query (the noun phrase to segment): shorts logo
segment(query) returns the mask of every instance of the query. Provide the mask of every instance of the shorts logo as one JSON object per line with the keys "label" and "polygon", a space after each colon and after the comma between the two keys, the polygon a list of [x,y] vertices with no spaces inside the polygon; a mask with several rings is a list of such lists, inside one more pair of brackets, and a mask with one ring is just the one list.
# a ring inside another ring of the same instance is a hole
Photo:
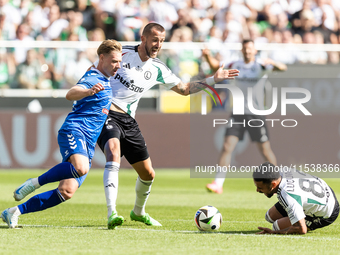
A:
{"label": "shorts logo", "polygon": [[69,143],[71,149],[75,149],[77,146],[76,142],[72,134],[71,135],[67,135]]}
{"label": "shorts logo", "polygon": [[103,108],[102,111],[104,114],[108,115],[109,111],[105,108]]}
{"label": "shorts logo", "polygon": [[147,80],[149,80],[150,79],[152,75],[150,71],[146,71],[144,74],[144,78]]}
{"label": "shorts logo", "polygon": [[67,149],[65,152],[65,156],[66,156],[70,153],[69,152]]}

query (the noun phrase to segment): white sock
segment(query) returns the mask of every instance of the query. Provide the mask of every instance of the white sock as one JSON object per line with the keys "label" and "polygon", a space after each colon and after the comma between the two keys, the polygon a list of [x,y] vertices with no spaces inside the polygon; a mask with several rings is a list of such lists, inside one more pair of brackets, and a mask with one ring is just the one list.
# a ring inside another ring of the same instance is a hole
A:
{"label": "white sock", "polygon": [[135,189],[136,193],[136,197],[134,209],[133,208],[134,213],[138,216],[144,215],[145,213],[145,206],[151,190],[151,186],[154,180],[148,181],[141,180],[139,176],[138,177],[136,183]]}
{"label": "white sock", "polygon": [[32,178],[31,180],[33,185],[34,185],[36,189],[41,187],[41,186],[38,181],[38,178]]}
{"label": "white sock", "polygon": [[11,208],[10,207],[9,212],[12,213],[17,216],[21,215],[21,213],[18,207],[16,206]]}
{"label": "white sock", "polygon": [[226,177],[227,172],[219,171],[221,172],[216,172],[215,178],[215,182],[218,186],[223,187],[224,182]]}
{"label": "white sock", "polygon": [[118,174],[120,166],[120,164],[116,162],[111,161],[106,163],[103,178],[104,187],[105,193],[108,212],[107,218],[108,217],[109,218],[113,212],[117,213],[116,210],[116,203],[118,191]]}

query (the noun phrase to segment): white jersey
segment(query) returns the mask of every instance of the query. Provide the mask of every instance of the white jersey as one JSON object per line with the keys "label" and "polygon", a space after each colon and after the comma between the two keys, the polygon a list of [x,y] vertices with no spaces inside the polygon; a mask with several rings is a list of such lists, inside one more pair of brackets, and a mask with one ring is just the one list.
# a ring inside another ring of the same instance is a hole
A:
{"label": "white jersey", "polygon": [[245,63],[244,60],[241,60],[228,64],[228,69],[238,69],[240,72],[238,77],[235,77],[234,83],[242,90],[244,97],[244,114],[252,114],[248,106],[248,88],[252,88],[252,103],[254,108],[258,110],[264,110],[264,89],[267,78],[267,73],[273,70],[273,65],[265,65],[261,60],[257,59],[254,61],[249,63]]}
{"label": "white jersey", "polygon": [[134,118],[138,104],[138,103],[143,94],[155,85],[164,85],[168,90],[180,83],[181,80],[175,75],[172,72],[166,65],[157,58],[150,58],[144,62],[140,59],[138,52],[138,46],[123,46],[121,68],[119,69],[114,77],[110,77],[110,83],[112,88],[113,98],[112,102]]}
{"label": "white jersey", "polygon": [[305,173],[295,170],[282,173],[282,178],[277,194],[279,202],[287,212],[289,218],[292,225],[307,216],[325,218],[329,218],[334,210],[335,200],[332,190],[326,183],[326,182],[319,178]]}

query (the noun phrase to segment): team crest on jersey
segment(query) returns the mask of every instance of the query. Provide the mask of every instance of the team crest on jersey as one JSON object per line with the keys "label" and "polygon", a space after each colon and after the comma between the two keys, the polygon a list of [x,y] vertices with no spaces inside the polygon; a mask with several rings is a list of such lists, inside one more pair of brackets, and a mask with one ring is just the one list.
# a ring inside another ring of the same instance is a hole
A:
{"label": "team crest on jersey", "polygon": [[149,80],[150,79],[152,75],[150,71],[146,71],[144,74],[144,78],[147,80]]}
{"label": "team crest on jersey", "polygon": [[137,66],[136,69],[136,71],[142,72],[144,70],[139,66]]}

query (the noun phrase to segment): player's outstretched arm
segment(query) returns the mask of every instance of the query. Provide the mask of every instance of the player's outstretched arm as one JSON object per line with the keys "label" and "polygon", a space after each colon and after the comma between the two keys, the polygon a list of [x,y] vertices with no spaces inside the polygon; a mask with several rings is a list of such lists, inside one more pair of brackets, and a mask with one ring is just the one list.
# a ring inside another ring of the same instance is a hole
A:
{"label": "player's outstretched arm", "polygon": [[224,80],[229,79],[233,79],[237,76],[239,75],[239,70],[235,69],[226,70],[222,68],[224,68],[224,64],[219,67],[219,68],[214,75],[203,80],[193,81],[186,83],[181,82],[172,88],[172,90],[179,94],[183,95],[187,95],[199,92],[203,89],[207,87],[207,85],[211,86]]}
{"label": "player's outstretched arm", "polygon": [[272,230],[268,228],[260,227],[258,227],[259,230],[263,230],[262,231],[257,233],[258,234],[306,234],[307,232],[307,227],[305,223],[305,219],[302,219],[300,220],[291,226],[285,229],[279,230]]}
{"label": "player's outstretched arm", "polygon": [[77,85],[73,87],[67,92],[66,99],[71,101],[75,101],[80,100],[88,96],[91,96],[103,90],[104,90],[104,86],[102,84],[98,83],[91,88],[90,89],[86,89],[80,86],[77,86]]}
{"label": "player's outstretched arm", "polygon": [[275,61],[269,58],[268,58],[264,60],[264,62],[266,65],[269,64],[273,66],[273,71],[285,71],[287,70],[287,66],[283,63]]}

